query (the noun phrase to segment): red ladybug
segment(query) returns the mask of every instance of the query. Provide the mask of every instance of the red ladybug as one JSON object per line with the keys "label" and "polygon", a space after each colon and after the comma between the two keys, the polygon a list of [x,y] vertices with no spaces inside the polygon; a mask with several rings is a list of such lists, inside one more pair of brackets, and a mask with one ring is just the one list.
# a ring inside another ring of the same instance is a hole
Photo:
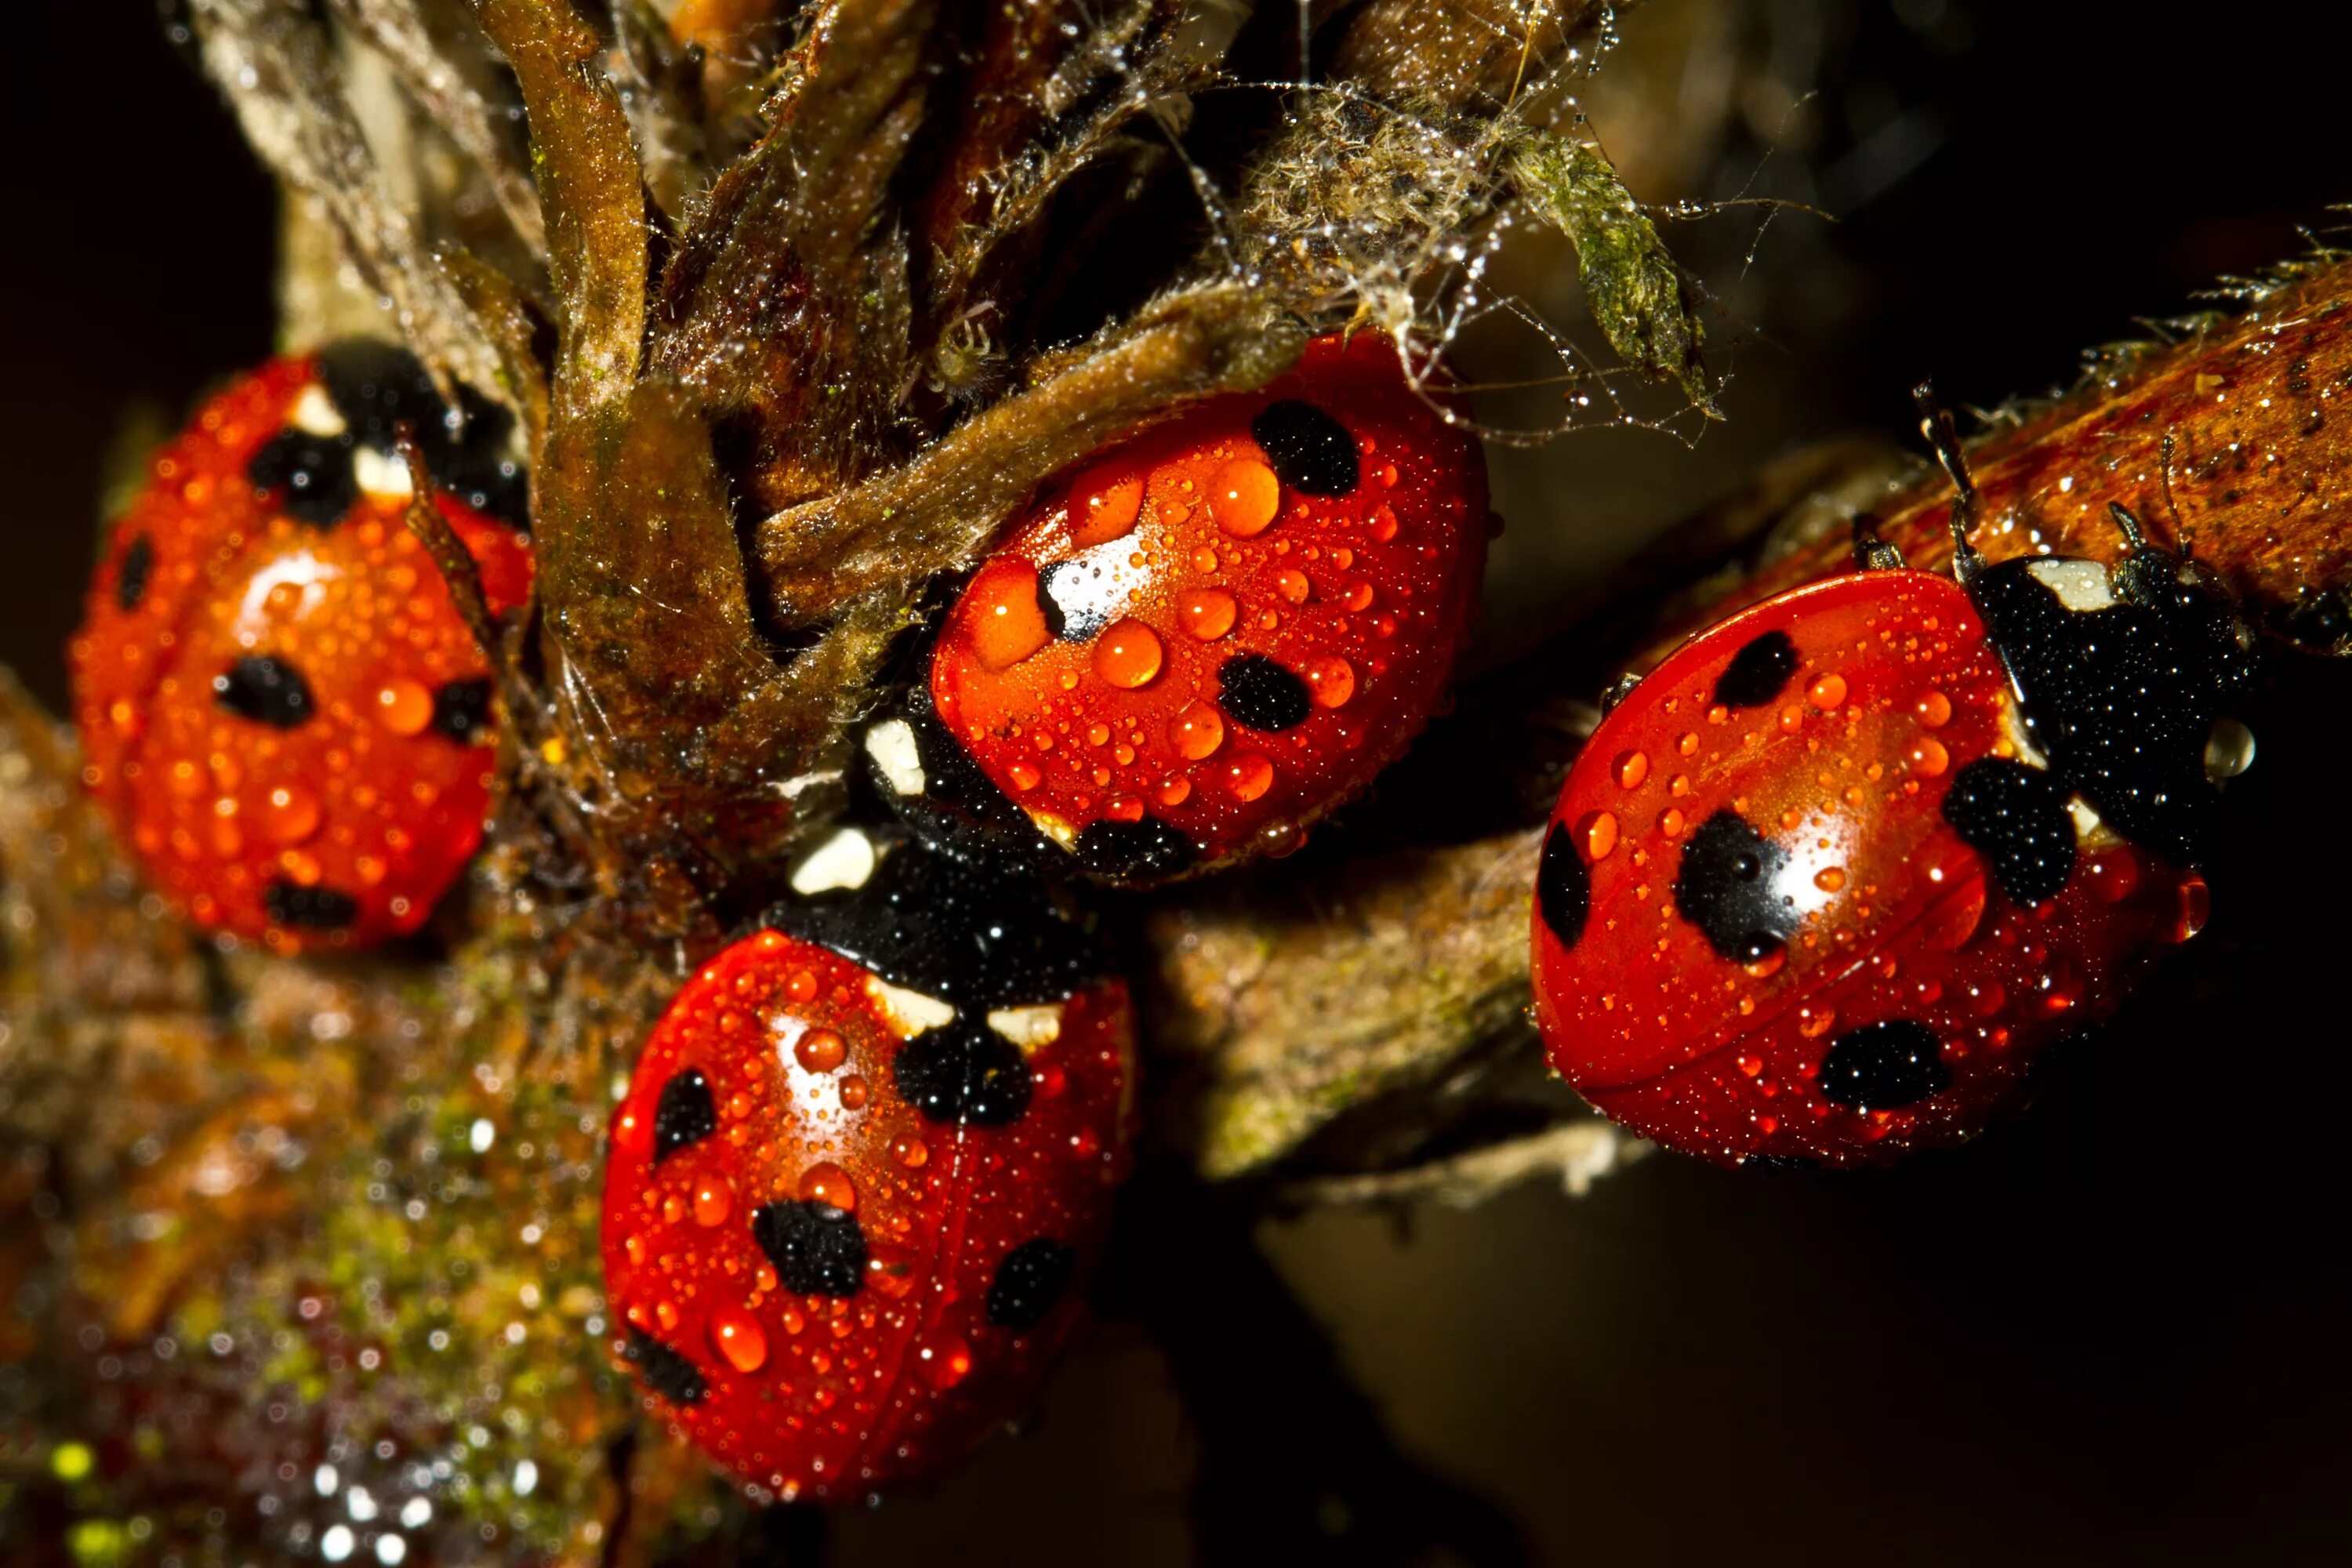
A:
{"label": "red ladybug", "polygon": [[767,928],[730,946],[688,982],[652,1032],[613,1124],[601,1237],[607,1289],[625,1329],[618,1346],[661,1408],[731,1474],[786,1499],[856,1497],[950,1459],[1020,1408],[1083,1317],[1077,1287],[1100,1248],[1115,1189],[1126,1172],[1134,1067],[1132,1016],[1124,983],[1104,975],[1082,935],[1019,885],[846,828],[803,865],[794,885],[815,890],[772,910]]}
{"label": "red ladybug", "polygon": [[1475,440],[1450,426],[1405,379],[1390,340],[1370,333],[1316,340],[1292,374],[1255,394],[1220,398],[1097,458],[1021,519],[944,617],[910,710],[869,729],[865,744],[884,793],[933,833],[1056,847],[1046,858],[1108,881],[1146,884],[1298,844],[1305,829],[1361,788],[1417,734],[1441,700],[1475,601],[1488,520],[1483,458]]}
{"label": "red ladybug", "polygon": [[520,605],[531,580],[521,471],[507,452],[509,416],[469,393],[454,420],[413,358],[383,345],[354,342],[268,363],[217,396],[153,461],[150,482],[116,523],[70,654],[87,782],[155,885],[201,923],[278,946],[361,945],[417,927],[478,844],[492,771],[488,668],[428,554],[403,521],[410,479],[393,452],[396,425],[413,424],[434,476],[436,504],[475,556],[493,610]]}
{"label": "red ladybug", "polygon": [[1537,1017],[1553,1066],[1604,1113],[1671,1147],[1715,1159],[1864,1163],[1969,1138],[2018,1093],[2035,1054],[2111,1008],[2157,949],[2193,935],[2205,920],[2206,887],[2195,871],[2217,796],[2214,782],[2251,758],[2251,739],[2221,711],[2251,676],[2250,637],[2216,588],[2116,508],[2130,552],[2116,566],[2043,555],[1988,565],[1967,542],[1975,498],[1946,418],[1930,421],[1955,481],[1956,577],[1905,569],[1884,544],[1864,545],[1865,570],[1797,588],[1731,616],[1681,647],[1608,713],[1570,771],[1542,850],[1531,937]]}

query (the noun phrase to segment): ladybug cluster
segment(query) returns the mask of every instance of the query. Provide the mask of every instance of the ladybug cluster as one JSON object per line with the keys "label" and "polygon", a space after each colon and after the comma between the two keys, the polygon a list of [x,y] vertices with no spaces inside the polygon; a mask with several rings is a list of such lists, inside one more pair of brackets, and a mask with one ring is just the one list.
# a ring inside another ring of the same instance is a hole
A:
{"label": "ladybug cluster", "polygon": [[1082,1317],[1075,1284],[1098,1251],[1127,1157],[1134,1076],[1132,1016],[1124,983],[1105,973],[1091,943],[1035,888],[848,827],[812,857],[796,880],[819,891],[791,898],[688,981],[649,1037],[613,1125],[602,1236],[608,1289],[643,1383],[692,1437],[739,1478],[786,1499],[856,1496],[959,1453],[1018,1405]]}
{"label": "ladybug cluster", "polygon": [[1931,410],[1929,429],[1956,483],[1954,575],[1907,570],[1889,548],[1865,537],[1859,572],[1792,590],[1715,625],[1673,653],[1601,721],[1565,783],[1544,844],[1531,926],[1537,1016],[1553,1065],[1604,1113],[1670,1146],[1720,1161],[1865,1163],[1971,1137],[2019,1094],[2036,1053],[2110,1009],[2158,950],[2192,936],[2206,919],[2200,859],[2221,780],[2251,760],[2251,738],[2221,711],[2252,679],[2251,637],[2216,586],[2114,508],[2128,552],[2118,565],[2040,555],[1988,565],[1969,543],[1976,497],[1947,417]]}
{"label": "ladybug cluster", "polygon": [[511,417],[470,393],[448,411],[415,360],[382,344],[353,342],[270,363],[218,395],[152,461],[151,479],[115,524],[70,656],[87,783],[154,883],[199,923],[280,948],[362,945],[417,928],[478,844],[492,773],[489,669],[427,552],[404,522],[413,480],[394,451],[399,428],[410,427],[430,469],[433,502],[473,555],[495,612],[520,605],[532,580],[521,470],[508,450]]}
{"label": "ladybug cluster", "polygon": [[1415,736],[1440,702],[1475,607],[1488,522],[1483,459],[1475,440],[1448,425],[1402,373],[1393,342],[1371,333],[1316,340],[1290,375],[1256,394],[1222,397],[1095,459],[1023,516],[944,615],[907,709],[869,728],[864,744],[880,790],[925,832],[968,848],[993,843],[1107,882],[1141,886],[1297,847],[1308,826],[1358,792]]}
{"label": "ladybug cluster", "polygon": [[850,1497],[937,1465],[1019,1408],[1081,1316],[1079,1296],[1126,1165],[1134,1074],[1129,996],[1029,871],[1144,884],[1289,846],[1404,746],[1438,703],[1472,610],[1487,522],[1480,454],[1412,391],[1385,339],[1316,342],[1294,375],[1255,395],[1219,400],[1089,462],[1017,521],[916,649],[909,694],[862,736],[877,792],[914,833],[843,826],[793,870],[794,895],[692,978],[653,1031],[613,1125],[603,1237],[607,1282],[627,1333],[621,1346],[656,1405],[743,1482],[790,1499]]}

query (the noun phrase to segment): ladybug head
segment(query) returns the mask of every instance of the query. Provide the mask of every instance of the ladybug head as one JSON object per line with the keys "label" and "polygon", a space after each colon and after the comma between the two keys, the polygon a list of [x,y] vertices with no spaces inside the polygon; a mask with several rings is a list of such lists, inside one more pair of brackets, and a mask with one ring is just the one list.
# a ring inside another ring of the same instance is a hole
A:
{"label": "ladybug head", "polygon": [[2252,737],[2223,710],[2249,684],[2255,669],[2252,634],[2212,573],[2148,539],[2138,519],[2118,501],[2108,504],[2126,552],[2113,566],[2085,558],[2041,555],[1989,563],[1971,542],[1979,497],[1950,416],[1925,383],[1915,390],[1926,435],[1956,489],[1951,511],[1955,575],[1985,619],[1985,629],[2011,679],[2021,721],[2021,740],[2089,808],[2125,837],[2185,866],[2200,860],[2221,782],[2252,761]]}

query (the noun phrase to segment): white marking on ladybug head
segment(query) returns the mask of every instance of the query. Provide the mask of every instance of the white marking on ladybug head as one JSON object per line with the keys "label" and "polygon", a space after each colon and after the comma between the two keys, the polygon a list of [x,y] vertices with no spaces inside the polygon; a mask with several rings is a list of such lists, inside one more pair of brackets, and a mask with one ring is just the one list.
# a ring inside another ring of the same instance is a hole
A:
{"label": "white marking on ladybug head", "polygon": [[2030,561],[2025,567],[2028,574],[2055,595],[2065,608],[2074,612],[2093,612],[2111,607],[2116,601],[2107,567],[2096,562],[2072,558],[2045,558]]}
{"label": "white marking on ladybug head", "polygon": [[794,892],[806,896],[835,889],[853,889],[863,887],[874,872],[877,858],[872,838],[856,827],[843,827],[833,834],[814,849],[794,868],[789,882]]}
{"label": "white marking on ladybug head", "polygon": [[992,1029],[1016,1046],[1026,1057],[1058,1039],[1062,1026],[1064,1007],[1060,1003],[991,1010],[985,1019]]}
{"label": "white marking on ladybug head", "polygon": [[296,400],[289,414],[289,423],[309,434],[325,437],[339,437],[348,430],[347,423],[336,408],[322,384],[314,382],[305,386]]}
{"label": "white marking on ladybug head", "polygon": [[873,727],[866,735],[864,745],[892,790],[900,796],[922,795],[928,784],[912,726],[903,719],[891,719]]}
{"label": "white marking on ladybug head", "polygon": [[362,446],[353,453],[353,473],[358,488],[371,497],[403,500],[415,493],[406,464],[400,458],[384,454]]}
{"label": "white marking on ladybug head", "polygon": [[875,976],[869,976],[864,984],[866,992],[881,1010],[886,1024],[903,1038],[910,1038],[928,1030],[944,1026],[955,1019],[957,1008],[942,999],[890,984]]}
{"label": "white marking on ladybug head", "polygon": [[2203,758],[2204,769],[2209,779],[2217,784],[2242,773],[2253,762],[2256,751],[2255,738],[2248,728],[2238,721],[2225,716],[2216,720],[2210,732]]}

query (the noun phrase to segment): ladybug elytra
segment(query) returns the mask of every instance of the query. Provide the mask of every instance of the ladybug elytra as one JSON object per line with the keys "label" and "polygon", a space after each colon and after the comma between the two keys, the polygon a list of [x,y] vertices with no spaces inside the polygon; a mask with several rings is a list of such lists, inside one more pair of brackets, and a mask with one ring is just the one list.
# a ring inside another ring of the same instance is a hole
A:
{"label": "ladybug elytra", "polygon": [[1307,828],[1360,789],[1416,735],[1440,701],[1474,608],[1488,521],[1484,466],[1476,441],[1450,426],[1407,381],[1390,340],[1370,333],[1315,340],[1291,374],[1256,393],[1220,397],[1095,458],[1034,505],[973,574],[941,623],[908,710],[869,728],[864,744],[879,788],[911,820],[940,837],[1037,848],[1047,861],[1111,883],[1147,885],[1297,845]]}
{"label": "ladybug elytra", "polygon": [[1869,1162],[1971,1137],[2011,1100],[2039,1050],[2112,1008],[2155,952],[2202,926],[2207,897],[2198,868],[2221,778],[2244,764],[2252,742],[2221,710],[2252,679],[2251,638],[2215,584],[2115,508],[2128,552],[2116,565],[2038,555],[1988,564],[1969,542],[1976,496],[1948,421],[1920,390],[1938,454],[1955,480],[1953,575],[1911,570],[1874,539],[1859,547],[1864,570],[1793,589],[1721,621],[1679,647],[1606,715],[1570,772],[1543,846],[1531,932],[1537,1016],[1552,1065],[1604,1113],[1670,1146],[1720,1161]]}
{"label": "ladybug elytra", "polygon": [[150,480],[115,525],[71,651],[77,717],[86,753],[85,779],[155,885],[200,923],[280,947],[362,945],[418,927],[478,844],[492,771],[489,669],[428,553],[404,523],[412,481],[395,452],[398,427],[410,426],[431,470],[434,503],[474,556],[494,612],[520,605],[532,577],[521,469],[507,451],[510,416],[469,393],[449,412],[415,359],[382,344],[352,342],[268,363],[220,394],[153,459]]}
{"label": "ladybug elytra", "polygon": [[1125,984],[1104,973],[1089,942],[1032,889],[847,827],[803,863],[794,896],[688,980],[651,1033],[613,1125],[602,1225],[605,1280],[626,1334],[618,1346],[648,1390],[700,1447],[741,1480],[789,1498],[852,1498],[950,1458],[1018,1409],[1084,1315],[1077,1288],[1099,1250],[1116,1186],[1128,1167],[1134,1027]]}

